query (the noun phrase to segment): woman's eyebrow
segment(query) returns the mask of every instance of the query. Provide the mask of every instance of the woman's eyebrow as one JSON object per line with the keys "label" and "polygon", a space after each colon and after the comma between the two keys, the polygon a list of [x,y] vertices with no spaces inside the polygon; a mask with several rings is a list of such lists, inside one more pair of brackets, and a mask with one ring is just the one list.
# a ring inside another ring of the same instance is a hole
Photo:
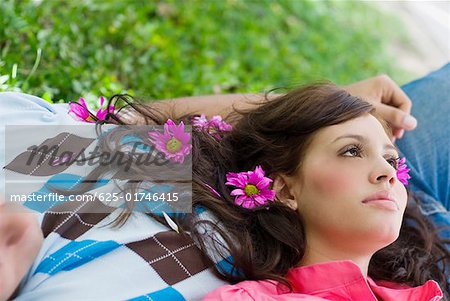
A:
{"label": "woman's eyebrow", "polygon": [[[368,142],[367,138],[363,136],[355,134],[349,134],[341,136],[340,136],[335,139],[332,143],[336,142],[338,140],[345,138],[352,138],[357,140],[361,142],[362,143],[367,144]],[[399,154],[400,154],[399,148],[392,144],[386,144],[384,145],[385,149],[391,149],[396,151],[398,155]]]}

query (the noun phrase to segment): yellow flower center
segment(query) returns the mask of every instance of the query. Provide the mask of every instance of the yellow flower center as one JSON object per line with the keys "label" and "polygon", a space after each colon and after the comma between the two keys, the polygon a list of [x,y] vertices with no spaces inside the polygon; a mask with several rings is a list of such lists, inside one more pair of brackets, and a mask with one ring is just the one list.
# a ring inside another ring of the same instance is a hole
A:
{"label": "yellow flower center", "polygon": [[174,153],[175,153],[180,150],[180,149],[182,145],[181,141],[175,138],[172,138],[167,142],[166,147],[166,148],[169,152]]}
{"label": "yellow flower center", "polygon": [[245,192],[247,196],[249,196],[254,195],[259,193],[259,192],[258,188],[254,185],[250,184],[247,184],[244,189]]}
{"label": "yellow flower center", "polygon": [[218,133],[218,131],[216,127],[208,126],[208,133],[214,134],[212,133]]}

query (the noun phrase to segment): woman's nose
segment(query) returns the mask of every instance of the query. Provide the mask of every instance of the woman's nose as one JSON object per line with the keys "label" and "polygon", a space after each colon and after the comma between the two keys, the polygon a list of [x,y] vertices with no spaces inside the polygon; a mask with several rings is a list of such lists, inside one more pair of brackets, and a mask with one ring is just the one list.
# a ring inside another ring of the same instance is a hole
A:
{"label": "woman's nose", "polygon": [[379,163],[376,164],[376,167],[373,172],[371,176],[371,181],[374,183],[379,183],[384,181],[389,183],[390,185],[394,185],[397,180],[396,169],[383,158],[383,162]]}

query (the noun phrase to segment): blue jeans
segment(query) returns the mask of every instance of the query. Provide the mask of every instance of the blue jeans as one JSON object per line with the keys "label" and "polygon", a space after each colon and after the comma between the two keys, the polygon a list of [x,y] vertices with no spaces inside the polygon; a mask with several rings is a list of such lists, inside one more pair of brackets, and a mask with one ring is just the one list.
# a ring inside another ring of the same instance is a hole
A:
{"label": "blue jeans", "polygon": [[[410,187],[420,198],[422,203],[421,210],[437,227],[450,227],[450,107],[450,62],[445,66],[423,77],[402,86],[403,91],[411,98],[413,104],[412,109],[412,115],[418,119],[418,126],[414,131],[405,133],[404,137],[395,141],[405,159],[410,170]],[[450,228],[439,232],[444,237],[450,239]]]}

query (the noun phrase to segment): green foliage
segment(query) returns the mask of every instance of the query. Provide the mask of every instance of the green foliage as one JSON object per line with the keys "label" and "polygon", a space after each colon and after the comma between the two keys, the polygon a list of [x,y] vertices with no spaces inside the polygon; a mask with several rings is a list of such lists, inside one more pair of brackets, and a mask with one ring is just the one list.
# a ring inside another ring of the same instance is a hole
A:
{"label": "green foliage", "polygon": [[407,78],[402,70],[396,69],[393,58],[388,57],[385,44],[399,26],[377,12],[369,3],[354,1],[340,1],[262,0],[258,1],[228,0],[183,1],[111,0],[66,0],[23,1],[1,0],[0,5],[0,91],[15,90],[40,96],[50,101],[66,102],[84,96],[89,101],[95,100],[100,96],[126,92],[149,99],[160,99],[191,95],[242,92],[259,92],[280,86],[290,86],[318,79],[328,79],[340,84],[345,84],[381,73],[388,73],[397,81]]}

